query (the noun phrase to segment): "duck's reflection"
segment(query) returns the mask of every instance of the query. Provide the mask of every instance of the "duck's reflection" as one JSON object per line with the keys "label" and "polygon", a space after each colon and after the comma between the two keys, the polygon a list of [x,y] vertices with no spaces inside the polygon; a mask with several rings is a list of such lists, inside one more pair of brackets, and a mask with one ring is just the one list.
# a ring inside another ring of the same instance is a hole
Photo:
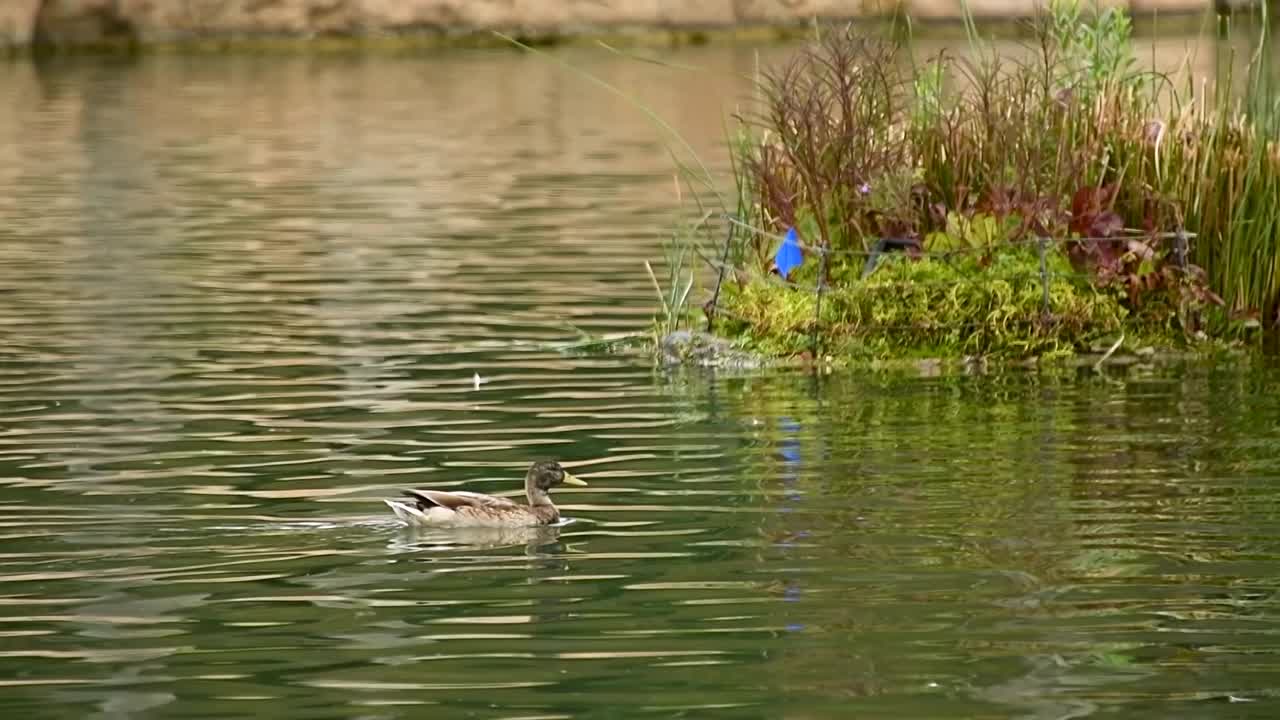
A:
{"label": "duck's reflection", "polygon": [[510,527],[480,527],[438,528],[404,527],[392,542],[392,548],[399,551],[410,550],[491,549],[524,546],[527,554],[542,554],[563,549],[558,546],[563,524],[546,526]]}

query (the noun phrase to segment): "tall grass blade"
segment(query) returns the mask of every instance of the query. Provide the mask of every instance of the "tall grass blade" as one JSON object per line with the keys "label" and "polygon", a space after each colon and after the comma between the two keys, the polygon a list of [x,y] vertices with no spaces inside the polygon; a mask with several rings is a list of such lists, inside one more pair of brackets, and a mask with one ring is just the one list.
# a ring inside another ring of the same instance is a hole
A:
{"label": "tall grass blade", "polygon": [[[714,176],[688,141],[650,107],[608,82],[557,57],[533,47],[497,30],[492,30],[493,34],[507,42],[526,51],[548,59],[616,95],[638,109],[686,150],[697,165],[701,175],[689,174],[704,184],[716,197],[722,209],[728,209],[717,187]],[[677,154],[668,146],[667,150],[675,163],[683,168],[684,166]]]}

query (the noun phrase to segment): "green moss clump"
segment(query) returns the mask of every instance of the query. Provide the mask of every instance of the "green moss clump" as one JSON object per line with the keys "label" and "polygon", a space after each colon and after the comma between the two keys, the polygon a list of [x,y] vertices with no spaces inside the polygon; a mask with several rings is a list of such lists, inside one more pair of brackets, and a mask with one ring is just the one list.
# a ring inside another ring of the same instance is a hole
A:
{"label": "green moss clump", "polygon": [[1045,312],[1038,252],[1030,246],[1008,246],[985,258],[915,259],[896,253],[885,257],[867,279],[832,277],[831,288],[822,297],[820,317],[813,281],[786,284],[773,276],[728,287],[721,301],[719,332],[742,340],[747,348],[771,356],[795,356],[814,350],[815,329],[823,352],[848,360],[979,356],[1008,359],[1065,356],[1107,344],[1124,332],[1129,340],[1168,346],[1180,344],[1182,331],[1176,324],[1159,320],[1167,313],[1132,314],[1117,291],[1096,288],[1085,276],[1075,272],[1067,258],[1056,248],[1050,248],[1046,257],[1049,285],[1049,313]]}

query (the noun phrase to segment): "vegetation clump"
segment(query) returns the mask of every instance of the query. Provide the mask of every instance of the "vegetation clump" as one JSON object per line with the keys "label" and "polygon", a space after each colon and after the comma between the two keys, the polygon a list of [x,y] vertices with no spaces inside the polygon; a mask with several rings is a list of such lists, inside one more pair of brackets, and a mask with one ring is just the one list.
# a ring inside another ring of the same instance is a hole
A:
{"label": "vegetation clump", "polygon": [[966,356],[1018,357],[1068,354],[1082,343],[1101,342],[1122,332],[1129,314],[1118,295],[1079,281],[1065,256],[1054,251],[1048,263],[1053,275],[1048,287],[1051,312],[1045,312],[1037,253],[1027,247],[997,254],[985,268],[973,257],[958,257],[950,261],[931,258],[912,260],[902,254],[890,255],[868,279],[834,283],[834,287],[823,296],[820,310],[816,293],[789,290],[778,284],[756,282],[730,288],[726,298],[727,313],[720,328],[768,355],[798,355],[813,349],[814,332],[821,332],[827,344],[825,350],[842,357],[860,359]]}
{"label": "vegetation clump", "polygon": [[[975,38],[968,60],[941,54],[920,65],[889,41],[848,32],[828,32],[783,68],[763,75],[760,113],[742,118],[734,149],[738,204],[731,241],[714,261],[718,276],[716,299],[705,307],[718,332],[771,355],[793,355],[813,350],[853,357],[996,355],[1013,357],[1072,354],[1122,335],[1131,343],[1178,345],[1207,338],[1241,338],[1280,319],[1280,100],[1243,106],[1229,97],[1230,78],[1208,98],[1134,65],[1127,17],[1116,8],[1085,15],[1072,0],[1059,0],[1035,26],[1034,43],[1016,59],[985,50]],[[1268,98],[1264,72],[1250,63],[1251,96]]]}

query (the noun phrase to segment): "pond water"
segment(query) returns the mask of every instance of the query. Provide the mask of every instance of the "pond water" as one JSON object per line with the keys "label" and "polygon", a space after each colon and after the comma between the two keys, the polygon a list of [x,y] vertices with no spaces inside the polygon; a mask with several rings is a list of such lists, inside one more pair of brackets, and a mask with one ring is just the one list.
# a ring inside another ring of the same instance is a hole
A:
{"label": "pond water", "polygon": [[[681,215],[670,160],[653,127],[633,105],[539,58],[476,51],[396,58],[186,58],[0,65],[0,432],[0,707],[16,718],[510,718],[1077,718],[1275,718],[1280,708],[1280,371],[1264,363],[994,377],[665,373],[631,357],[562,353],[545,344],[646,327],[654,300],[643,266]],[[722,121],[745,94],[756,54],[722,47],[682,50],[674,58],[709,70],[691,73],[582,49],[566,55],[653,106],[722,172]],[[537,533],[408,532],[380,502],[408,485],[513,493],[531,459],[558,457],[591,485],[556,492],[569,524]]]}

